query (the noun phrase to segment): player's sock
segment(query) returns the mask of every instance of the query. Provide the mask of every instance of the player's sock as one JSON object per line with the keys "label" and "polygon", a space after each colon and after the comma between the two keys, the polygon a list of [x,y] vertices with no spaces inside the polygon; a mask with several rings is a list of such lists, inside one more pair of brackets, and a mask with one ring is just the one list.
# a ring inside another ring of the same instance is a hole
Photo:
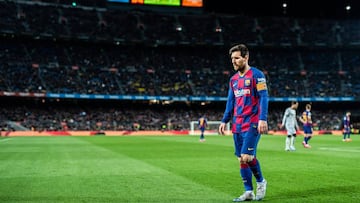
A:
{"label": "player's sock", "polygon": [[295,137],[297,136],[291,136],[290,146],[294,147],[295,145]]}
{"label": "player's sock", "polygon": [[250,162],[248,164],[249,166],[252,172],[252,173],[256,179],[256,182],[262,182],[263,180],[263,178],[260,165],[259,161],[255,158]]}
{"label": "player's sock", "polygon": [[311,136],[310,135],[307,139],[307,142],[306,142],[308,145],[309,140],[313,137]]}
{"label": "player's sock", "polygon": [[252,172],[248,164],[240,164],[240,174],[242,178],[245,190],[246,191],[251,191],[253,190],[252,179]]}
{"label": "player's sock", "polygon": [[304,140],[306,144],[308,144],[308,140],[309,141],[311,137],[309,136],[304,139]]}
{"label": "player's sock", "polygon": [[290,137],[286,137],[285,146],[285,150],[289,150],[290,148],[291,138]]}

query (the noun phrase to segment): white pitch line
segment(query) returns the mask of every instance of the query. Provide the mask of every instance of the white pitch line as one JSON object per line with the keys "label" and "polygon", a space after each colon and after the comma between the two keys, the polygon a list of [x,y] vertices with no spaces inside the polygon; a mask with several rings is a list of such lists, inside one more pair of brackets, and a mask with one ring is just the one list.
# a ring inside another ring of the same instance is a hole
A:
{"label": "white pitch line", "polygon": [[10,138],[3,138],[5,139],[0,139],[0,142],[3,142],[11,140]]}
{"label": "white pitch line", "polygon": [[348,152],[359,152],[360,154],[360,149],[352,149],[338,148],[328,148],[322,147],[318,149],[322,150],[333,151]]}

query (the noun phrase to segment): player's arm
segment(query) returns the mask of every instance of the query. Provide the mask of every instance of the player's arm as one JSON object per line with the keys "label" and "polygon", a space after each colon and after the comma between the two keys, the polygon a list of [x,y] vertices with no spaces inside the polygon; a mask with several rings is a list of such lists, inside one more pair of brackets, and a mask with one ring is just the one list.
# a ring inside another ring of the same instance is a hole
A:
{"label": "player's arm", "polygon": [[226,107],[223,117],[221,121],[221,123],[219,127],[219,132],[220,134],[224,134],[225,130],[226,123],[230,121],[233,111],[235,100],[235,96],[231,87],[231,84],[230,84],[228,92],[228,96],[227,100]]}
{"label": "player's arm", "polygon": [[268,104],[269,102],[267,85],[265,76],[261,73],[259,73],[259,74],[255,76],[256,82],[256,88],[260,97],[259,101],[260,107],[260,114],[259,118],[258,129],[259,133],[267,133],[268,129],[267,119],[268,115]]}
{"label": "player's arm", "polygon": [[305,124],[306,122],[301,115],[300,117],[299,115],[299,119],[301,123]]}
{"label": "player's arm", "polygon": [[296,115],[294,119],[296,129],[299,130],[300,129],[298,123],[296,119]]}
{"label": "player's arm", "polygon": [[287,108],[284,113],[281,125],[281,128],[283,128],[285,124],[286,120],[286,119],[288,116],[289,111],[288,108]]}

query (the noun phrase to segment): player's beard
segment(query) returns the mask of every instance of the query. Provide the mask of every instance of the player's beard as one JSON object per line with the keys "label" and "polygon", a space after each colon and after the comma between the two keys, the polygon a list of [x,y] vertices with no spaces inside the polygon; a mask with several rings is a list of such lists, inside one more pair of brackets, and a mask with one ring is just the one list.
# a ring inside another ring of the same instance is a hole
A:
{"label": "player's beard", "polygon": [[244,64],[233,64],[234,66],[235,71],[237,71],[241,73],[244,73],[246,68],[246,65]]}

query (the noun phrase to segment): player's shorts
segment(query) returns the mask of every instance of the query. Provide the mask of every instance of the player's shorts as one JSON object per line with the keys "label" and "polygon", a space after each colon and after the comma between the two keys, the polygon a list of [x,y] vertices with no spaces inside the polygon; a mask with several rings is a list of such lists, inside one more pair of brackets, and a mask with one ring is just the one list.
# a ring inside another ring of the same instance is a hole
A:
{"label": "player's shorts", "polygon": [[296,130],[294,126],[286,126],[288,136],[289,135],[291,135],[296,134]]}
{"label": "player's shorts", "polygon": [[351,132],[351,131],[350,127],[347,127],[343,129],[343,133],[346,134],[352,133]]}
{"label": "player's shorts", "polygon": [[235,151],[235,155],[240,158],[241,154],[257,155],[256,154],[257,145],[261,136],[258,131],[257,129],[257,125],[250,125],[255,127],[250,127],[249,131],[238,133],[234,133],[233,136]]}
{"label": "player's shorts", "polygon": [[312,127],[310,126],[303,126],[304,134],[312,134],[313,132],[312,131]]}
{"label": "player's shorts", "polygon": [[201,127],[199,128],[201,132],[204,132],[205,131],[205,127]]}

